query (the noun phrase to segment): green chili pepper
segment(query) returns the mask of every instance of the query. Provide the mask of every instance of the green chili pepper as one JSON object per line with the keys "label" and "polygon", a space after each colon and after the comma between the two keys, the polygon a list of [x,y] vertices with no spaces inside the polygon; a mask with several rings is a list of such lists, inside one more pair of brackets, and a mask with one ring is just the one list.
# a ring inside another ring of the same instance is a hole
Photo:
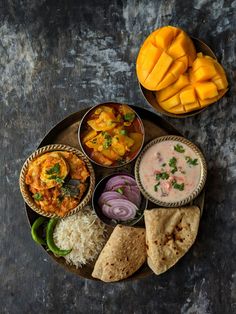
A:
{"label": "green chili pepper", "polygon": [[46,237],[47,245],[50,251],[51,251],[55,254],[59,256],[64,256],[68,254],[73,250],[71,249],[65,250],[58,248],[54,242],[53,237],[53,235],[54,229],[58,221],[58,218],[51,218],[48,223],[46,231]]}
{"label": "green chili pepper", "polygon": [[39,244],[42,245],[40,244],[46,245],[46,243],[37,233],[38,230],[41,225],[45,222],[46,218],[41,216],[42,217],[37,218],[34,222],[31,228],[31,235],[34,241]]}

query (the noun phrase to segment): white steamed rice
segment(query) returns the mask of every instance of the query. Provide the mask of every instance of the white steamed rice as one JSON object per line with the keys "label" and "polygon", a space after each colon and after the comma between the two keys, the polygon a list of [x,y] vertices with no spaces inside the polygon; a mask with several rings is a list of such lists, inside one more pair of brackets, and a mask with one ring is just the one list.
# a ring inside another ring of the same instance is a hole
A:
{"label": "white steamed rice", "polygon": [[65,256],[64,257],[68,264],[72,264],[76,266],[76,268],[81,267],[91,261],[95,260],[95,259],[101,251],[106,242],[105,235],[105,225],[98,219],[89,206],[86,206],[83,210],[73,215],[60,220],[57,224],[55,228],[53,236],[55,243],[59,248],[64,249],[72,249],[71,253]]}

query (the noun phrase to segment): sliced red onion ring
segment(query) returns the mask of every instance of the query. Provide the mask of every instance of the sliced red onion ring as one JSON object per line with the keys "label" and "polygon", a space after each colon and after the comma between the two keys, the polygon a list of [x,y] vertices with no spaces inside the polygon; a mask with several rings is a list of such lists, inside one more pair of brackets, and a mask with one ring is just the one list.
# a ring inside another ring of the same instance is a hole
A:
{"label": "sliced red onion ring", "polygon": [[99,198],[98,203],[101,208],[105,202],[106,203],[111,200],[114,199],[125,199],[127,200],[126,196],[114,191],[106,191],[108,192],[103,192]]}
{"label": "sliced red onion ring", "polygon": [[128,185],[132,185],[136,186],[137,184],[134,178],[131,177],[126,175],[116,175],[118,176],[114,176],[108,180],[106,184],[105,191],[109,191],[114,189],[112,188],[115,186],[121,185],[119,186]]}
{"label": "sliced red onion ring", "polygon": [[126,221],[134,218],[138,209],[136,205],[127,200],[123,199],[113,199],[103,204],[102,209],[103,214],[109,218],[122,221]]}

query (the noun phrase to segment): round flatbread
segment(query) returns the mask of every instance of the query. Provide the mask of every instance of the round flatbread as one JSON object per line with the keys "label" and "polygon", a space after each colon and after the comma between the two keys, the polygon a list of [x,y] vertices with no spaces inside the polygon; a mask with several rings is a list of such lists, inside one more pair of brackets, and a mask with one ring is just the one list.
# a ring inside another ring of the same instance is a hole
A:
{"label": "round flatbread", "polygon": [[147,258],[148,265],[152,269],[154,273],[158,275],[166,271],[171,267],[176,264],[179,259],[187,252],[194,242],[196,238],[198,230],[200,218],[200,209],[196,206],[188,206],[190,207],[174,208],[160,208],[149,210],[145,210],[144,214],[146,230]]}
{"label": "round flatbread", "polygon": [[137,228],[120,225],[117,225],[113,231],[108,241],[104,247],[97,260],[93,271],[92,276],[106,282],[113,282],[121,280],[126,278],[130,276],[138,270],[146,260],[145,230],[144,228]]}

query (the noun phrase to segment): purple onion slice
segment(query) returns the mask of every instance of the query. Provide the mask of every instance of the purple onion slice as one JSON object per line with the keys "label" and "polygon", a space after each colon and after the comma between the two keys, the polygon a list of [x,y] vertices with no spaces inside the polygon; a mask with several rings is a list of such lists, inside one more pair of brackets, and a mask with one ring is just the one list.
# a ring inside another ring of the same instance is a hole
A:
{"label": "purple onion slice", "polygon": [[106,184],[105,191],[108,191],[113,190],[113,187],[119,185],[121,186],[126,185],[132,185],[136,186],[137,184],[134,178],[131,177],[126,175],[116,175],[118,176],[114,176],[108,180]]}
{"label": "purple onion slice", "polygon": [[122,193],[119,193],[115,191],[106,191],[108,192],[103,192],[99,198],[98,203],[98,204],[101,208],[105,202],[106,203],[111,200],[116,199],[125,199],[127,200],[126,196],[121,194]]}
{"label": "purple onion slice", "polygon": [[102,207],[102,211],[105,216],[111,219],[119,220],[122,221],[126,221],[134,218],[138,209],[136,205],[129,201],[124,199],[114,199],[105,203]]}

